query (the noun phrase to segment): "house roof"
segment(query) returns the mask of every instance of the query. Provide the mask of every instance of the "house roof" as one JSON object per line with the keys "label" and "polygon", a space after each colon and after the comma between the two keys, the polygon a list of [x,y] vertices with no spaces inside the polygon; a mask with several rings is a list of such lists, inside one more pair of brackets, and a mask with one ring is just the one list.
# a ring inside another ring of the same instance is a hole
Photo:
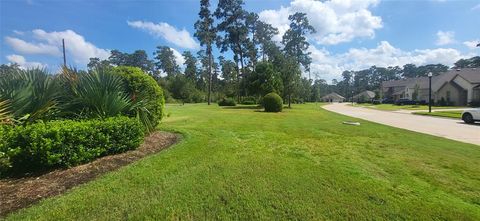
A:
{"label": "house roof", "polygon": [[[465,68],[463,69],[452,69],[437,76],[432,76],[432,89],[435,90],[439,89],[446,82],[450,81],[458,75],[462,76],[466,80],[473,84],[480,83],[480,68]],[[419,89],[429,89],[429,82],[428,77],[418,77],[416,78],[412,78],[390,81],[382,82],[383,88],[396,87],[402,87],[415,88],[416,85],[418,85]]]}
{"label": "house roof", "polygon": [[321,98],[322,99],[345,99],[344,97],[334,92],[331,93],[326,95]]}
{"label": "house roof", "polygon": [[460,76],[471,83],[480,83],[480,68],[467,68],[463,69],[459,70],[461,71],[456,71]]}
{"label": "house roof", "polygon": [[358,94],[352,97],[355,98],[363,96],[367,98],[373,99],[374,97],[375,99],[375,94],[376,96],[375,92],[366,90],[362,92],[361,92]]}

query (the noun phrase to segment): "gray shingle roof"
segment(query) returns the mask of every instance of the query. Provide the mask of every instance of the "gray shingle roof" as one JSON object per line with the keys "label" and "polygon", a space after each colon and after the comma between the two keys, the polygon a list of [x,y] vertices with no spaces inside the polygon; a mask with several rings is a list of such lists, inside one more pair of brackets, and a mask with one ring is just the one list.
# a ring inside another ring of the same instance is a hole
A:
{"label": "gray shingle roof", "polygon": [[[452,69],[448,71],[437,76],[432,77],[432,88],[437,88],[441,87],[444,83],[452,80],[455,76],[459,75],[469,82],[473,84],[480,83],[480,68],[466,68],[462,69]],[[405,79],[390,81],[382,82],[382,86],[385,88],[392,87],[403,87],[414,88],[416,84],[421,89],[428,89],[429,85],[428,77],[419,77],[417,78],[413,78]]]}
{"label": "gray shingle roof", "polygon": [[332,98],[341,99],[345,99],[344,97],[334,92],[330,93],[322,97],[321,99],[334,99]]}
{"label": "gray shingle roof", "polygon": [[372,99],[375,98],[375,94],[376,96],[375,92],[366,90],[367,91],[364,91],[352,97],[355,99],[359,97],[364,96],[364,97]]}

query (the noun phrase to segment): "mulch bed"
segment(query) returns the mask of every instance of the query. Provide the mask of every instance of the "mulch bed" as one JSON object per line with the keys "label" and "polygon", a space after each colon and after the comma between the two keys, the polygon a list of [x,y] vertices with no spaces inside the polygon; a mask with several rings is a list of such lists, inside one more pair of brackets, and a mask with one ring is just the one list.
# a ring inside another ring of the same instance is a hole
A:
{"label": "mulch bed", "polygon": [[3,217],[12,212],[22,208],[27,207],[45,198],[61,194],[74,187],[92,180],[106,173],[117,169],[149,155],[160,151],[170,146],[179,140],[178,134],[157,131],[146,137],[144,142],[138,149],[115,155],[106,156],[89,163],[66,169],[58,169],[38,176],[18,178],[9,178],[0,180],[0,217]]}

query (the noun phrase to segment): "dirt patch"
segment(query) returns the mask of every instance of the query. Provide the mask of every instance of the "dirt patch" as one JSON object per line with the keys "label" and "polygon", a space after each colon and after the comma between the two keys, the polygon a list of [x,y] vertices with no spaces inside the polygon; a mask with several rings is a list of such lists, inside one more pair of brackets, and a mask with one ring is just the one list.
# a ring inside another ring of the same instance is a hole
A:
{"label": "dirt patch", "polygon": [[145,138],[144,142],[138,149],[115,155],[107,156],[97,159],[89,163],[66,169],[55,170],[39,176],[34,177],[16,178],[4,179],[0,180],[0,217],[3,217],[12,212],[25,207],[29,206],[38,201],[45,198],[61,194],[75,186],[88,182],[106,173],[117,169],[151,154],[158,152],[176,143],[179,138],[177,134],[157,131]]}

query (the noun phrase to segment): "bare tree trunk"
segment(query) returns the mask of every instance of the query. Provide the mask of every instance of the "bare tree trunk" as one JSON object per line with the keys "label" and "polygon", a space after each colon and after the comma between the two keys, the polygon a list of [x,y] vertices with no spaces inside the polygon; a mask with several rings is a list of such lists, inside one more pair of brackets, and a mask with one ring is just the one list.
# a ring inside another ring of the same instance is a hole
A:
{"label": "bare tree trunk", "polygon": [[291,93],[289,93],[288,98],[288,107],[291,108]]}
{"label": "bare tree trunk", "polygon": [[262,61],[265,62],[265,47],[262,43]]}
{"label": "bare tree trunk", "polygon": [[[241,77],[244,78],[245,76],[244,77],[245,73],[244,75],[244,69],[243,54],[241,46],[239,42],[237,42],[237,46],[239,51],[240,60],[241,68]],[[240,94],[239,92],[238,102],[240,103]],[[239,83],[239,88],[240,86],[240,81]]]}
{"label": "bare tree trunk", "polygon": [[207,51],[209,58],[208,76],[208,105],[212,104],[211,103],[211,96],[212,78],[212,53],[211,46],[207,46]]}
{"label": "bare tree trunk", "polygon": [[237,102],[240,103],[240,74],[241,76],[240,68],[238,66],[238,59],[236,62],[237,76],[237,80],[236,78],[237,84]]}

